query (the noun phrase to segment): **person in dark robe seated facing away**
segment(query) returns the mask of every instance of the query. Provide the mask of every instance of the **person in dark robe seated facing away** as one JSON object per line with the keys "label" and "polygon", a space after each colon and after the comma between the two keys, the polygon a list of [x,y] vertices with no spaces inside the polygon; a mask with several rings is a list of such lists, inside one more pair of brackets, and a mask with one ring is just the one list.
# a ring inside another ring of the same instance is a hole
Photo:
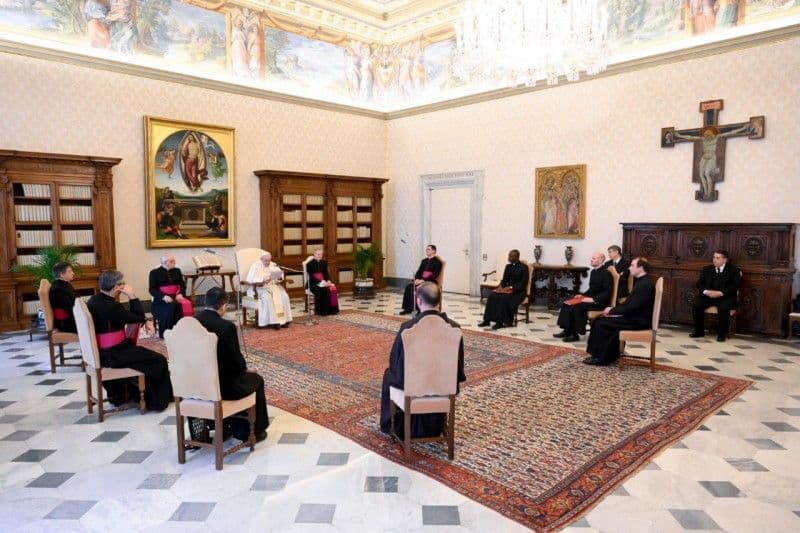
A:
{"label": "person in dark robe seated facing away", "polygon": [[323,249],[318,249],[314,251],[312,260],[307,263],[306,270],[308,277],[309,288],[314,295],[315,307],[315,313],[318,315],[328,315],[339,313],[338,300],[338,292],[336,286],[331,280],[328,270],[327,263],[323,258]]}
{"label": "person in dark robe seated facing away", "polygon": [[524,298],[528,280],[528,266],[520,262],[520,252],[515,249],[509,252],[508,259],[509,263],[505,268],[500,284],[488,297],[482,320],[477,327],[488,327],[492,321],[496,323],[492,328],[496,330],[505,327],[511,327],[518,307]]}
{"label": "person in dark robe seated facing away", "polygon": [[[269,421],[263,379],[258,373],[248,370],[245,359],[241,352],[236,326],[234,323],[223,318],[230,298],[221,287],[213,287],[205,295],[204,309],[197,315],[198,321],[210,332],[217,336],[217,357],[220,389],[222,400],[234,400],[243,398],[254,392],[256,393],[256,405],[255,430],[256,440],[260,442],[266,438]],[[245,442],[249,437],[249,422],[234,417],[230,422],[231,433],[236,438]]]}
{"label": "person in dark robe seated facing away", "polygon": [[[424,318],[430,316],[438,317],[455,328],[461,328],[459,324],[448,318],[446,314],[437,310],[441,300],[441,291],[439,286],[432,282],[425,282],[416,289],[416,303],[420,311],[414,318],[402,324],[396,336],[389,355],[389,366],[384,372],[381,397],[380,431],[389,435],[392,426],[391,413],[390,387],[404,389],[404,349],[402,337],[403,331],[411,328]],[[440,436],[445,428],[446,416],[441,413],[412,415],[411,424],[412,438],[435,437]],[[458,383],[464,382],[466,378],[464,370],[464,349],[463,338],[459,346],[457,377]],[[404,428],[402,411],[398,410],[396,414],[395,429],[399,437],[403,437]]]}
{"label": "person in dark robe seated facing away", "polygon": [[161,263],[159,267],[149,272],[149,291],[152,298],[151,308],[158,325],[159,337],[163,339],[164,332],[172,328],[181,317],[193,315],[193,308],[191,300],[184,295],[186,287],[181,270],[175,266],[176,261],[173,255],[165,255],[160,258]]}
{"label": "person in dark robe seated facing away", "polygon": [[705,308],[717,305],[718,313],[717,341],[723,342],[729,333],[730,311],[737,307],[738,292],[741,276],[740,270],[728,261],[728,252],[724,250],[716,250],[713,255],[712,260],[713,264],[703,268],[696,285],[699,293],[694,299],[692,310],[694,328],[690,336],[694,338],[705,336],[704,319]]}
{"label": "person in dark robe seated facing away", "polygon": [[583,360],[584,364],[603,366],[614,362],[620,357],[619,334],[620,330],[638,330],[649,329],[652,324],[652,315],[655,299],[655,286],[653,282],[647,275],[651,269],[651,265],[645,258],[637,257],[631,263],[629,269],[630,275],[635,278],[633,289],[627,300],[623,303],[614,307],[608,307],[603,311],[603,315],[597,318],[593,323],[587,343],[587,351],[590,355]]}
{"label": "person in dark robe seated facing away", "polygon": [[74,278],[74,274],[72,266],[67,262],[58,262],[53,267],[52,272],[54,280],[49,291],[49,298],[53,312],[54,324],[56,330],[63,332],[68,332],[77,333],[73,312],[76,294],[71,282]]}
{"label": "person in dark robe seated facing away", "polygon": [[408,314],[414,310],[415,304],[415,291],[425,281],[437,282],[442,266],[442,262],[436,255],[437,249],[435,245],[429,244],[425,250],[426,257],[422,260],[418,269],[415,274],[413,282],[408,284],[405,288],[402,305],[401,315]]}
{"label": "person in dark robe seated facing away", "polygon": [[606,267],[614,266],[618,274],[620,275],[617,294],[618,299],[628,296],[628,291],[627,287],[630,262],[623,257],[621,248],[617,245],[612,245],[607,248],[609,260],[605,262],[603,266]]}
{"label": "person in dark robe seated facing away", "polygon": [[605,257],[601,252],[593,252],[590,262],[591,269],[589,279],[589,286],[587,290],[574,296],[562,303],[557,323],[563,331],[553,335],[557,338],[561,338],[565,342],[574,342],[579,340],[579,335],[585,333],[589,310],[597,310],[606,308],[609,304],[613,287],[613,280],[611,274],[603,265]]}
{"label": "person in dark robe seated facing away", "polygon": [[[140,300],[135,296],[133,287],[125,283],[121,272],[114,270],[104,270],[99,277],[99,293],[92,296],[87,302],[87,306],[92,316],[102,365],[111,368],[132,368],[144,373],[146,381],[145,400],[148,410],[160,411],[166,408],[173,399],[173,395],[167,359],[157,352],[137,346],[139,325],[146,323],[147,330],[152,330],[152,324],[146,319]],[[119,404],[125,400],[125,380],[114,380],[103,383],[111,403]],[[122,293],[129,299],[129,309],[115,299]]]}

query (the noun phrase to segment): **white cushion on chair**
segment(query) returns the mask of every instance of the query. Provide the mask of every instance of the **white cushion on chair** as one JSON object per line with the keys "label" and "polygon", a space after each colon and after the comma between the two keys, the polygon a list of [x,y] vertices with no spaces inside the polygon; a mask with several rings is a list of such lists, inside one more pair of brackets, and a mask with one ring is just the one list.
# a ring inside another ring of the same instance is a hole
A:
{"label": "white cushion on chair", "polygon": [[[448,396],[426,396],[412,399],[410,408],[410,412],[414,414],[440,413],[449,411],[450,401]],[[405,395],[403,390],[394,387],[390,387],[390,399],[403,411],[405,404]]]}
{"label": "white cushion on chair", "polygon": [[[215,402],[188,398],[180,401],[180,407],[181,415],[213,420],[215,418],[214,407]],[[222,417],[225,418],[233,414],[246,410],[255,403],[255,392],[243,398],[236,400],[225,400],[221,402],[222,406]]]}

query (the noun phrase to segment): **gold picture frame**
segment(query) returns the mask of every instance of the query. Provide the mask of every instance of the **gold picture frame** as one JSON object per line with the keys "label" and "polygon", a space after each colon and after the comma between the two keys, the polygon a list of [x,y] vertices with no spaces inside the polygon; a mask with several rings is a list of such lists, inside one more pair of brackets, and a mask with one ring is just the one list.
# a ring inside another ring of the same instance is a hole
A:
{"label": "gold picture frame", "polygon": [[586,191],[586,164],[536,168],[535,173],[535,237],[541,238],[582,239],[585,235]]}
{"label": "gold picture frame", "polygon": [[231,128],[144,116],[147,219],[147,248],[226,246],[235,246],[235,130]]}

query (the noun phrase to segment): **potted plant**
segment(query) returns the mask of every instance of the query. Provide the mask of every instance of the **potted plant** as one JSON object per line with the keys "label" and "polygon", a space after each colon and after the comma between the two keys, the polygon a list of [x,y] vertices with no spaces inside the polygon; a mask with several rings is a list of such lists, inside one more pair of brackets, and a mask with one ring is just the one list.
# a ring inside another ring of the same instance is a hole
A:
{"label": "potted plant", "polygon": [[369,247],[365,247],[358,245],[354,254],[354,262],[353,269],[356,277],[355,282],[356,291],[365,289],[368,290],[374,286],[374,281],[371,275],[376,264],[383,259],[382,253],[379,247],[373,242]]}
{"label": "potted plant", "polygon": [[78,251],[72,246],[66,245],[64,246],[50,246],[41,248],[37,250],[37,257],[32,264],[16,264],[12,266],[12,271],[26,274],[32,277],[34,286],[38,287],[39,283],[42,279],[46,279],[52,282],[53,278],[52,270],[55,265],[60,262],[68,262],[76,273],[80,271],[80,266],[77,260],[77,255]]}

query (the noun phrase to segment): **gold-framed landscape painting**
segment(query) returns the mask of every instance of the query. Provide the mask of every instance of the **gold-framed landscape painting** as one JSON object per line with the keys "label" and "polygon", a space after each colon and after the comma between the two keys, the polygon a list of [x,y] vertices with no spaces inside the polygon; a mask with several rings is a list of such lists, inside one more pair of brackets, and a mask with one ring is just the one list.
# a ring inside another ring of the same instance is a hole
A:
{"label": "gold-framed landscape painting", "polygon": [[585,164],[537,168],[535,172],[535,238],[585,238],[586,189],[586,181],[587,177]]}
{"label": "gold-framed landscape painting", "polygon": [[147,248],[158,248],[218,246],[235,246],[234,165],[234,128],[185,122],[162,118],[144,116],[147,219]]}

